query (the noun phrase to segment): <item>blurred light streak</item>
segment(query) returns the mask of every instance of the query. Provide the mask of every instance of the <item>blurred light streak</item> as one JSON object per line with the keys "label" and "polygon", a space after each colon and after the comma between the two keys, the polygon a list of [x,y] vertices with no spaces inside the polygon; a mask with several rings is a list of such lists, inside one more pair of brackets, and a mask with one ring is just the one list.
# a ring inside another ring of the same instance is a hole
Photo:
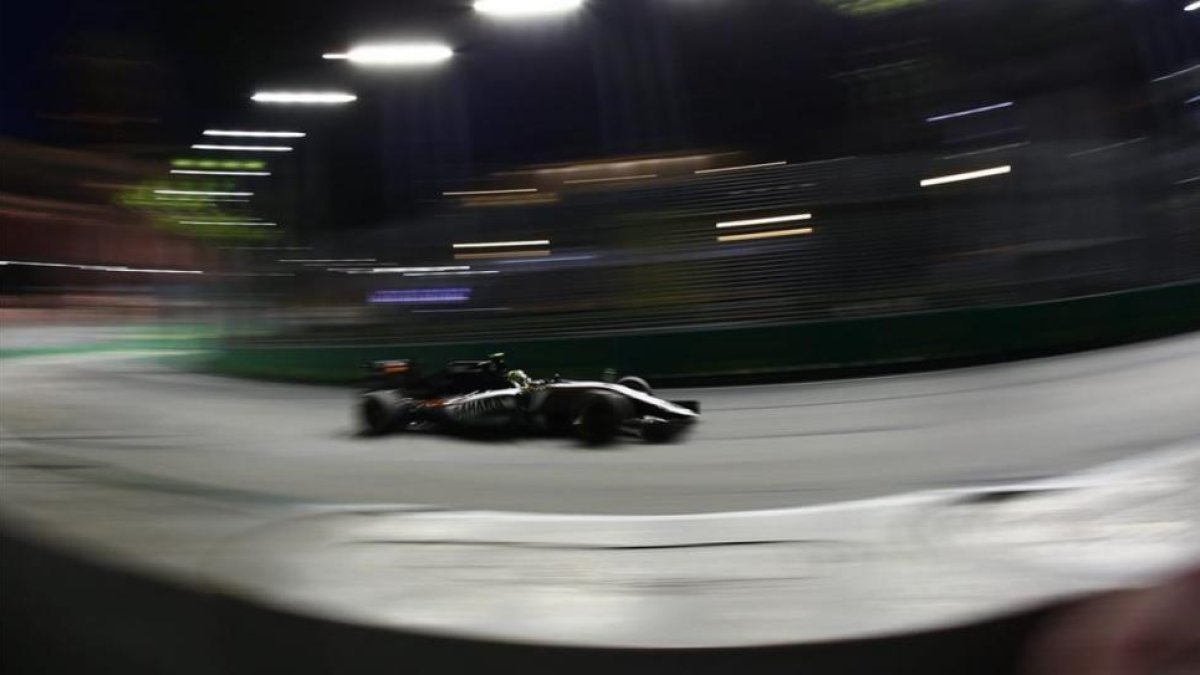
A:
{"label": "blurred light streak", "polygon": [[157,196],[154,199],[164,201],[193,202],[233,202],[248,203],[250,199],[238,198],[212,197],[179,197]]}
{"label": "blurred light streak", "polygon": [[1030,145],[1030,141],[1025,141],[986,148],[978,150],[949,155],[940,157],[939,159],[946,160],[979,155]]}
{"label": "blurred light streak", "polygon": [[557,193],[537,193],[535,194],[513,195],[490,195],[465,197],[462,204],[465,208],[483,208],[516,206],[553,203],[559,200]]}
{"label": "blurred light streak", "polygon": [[588,184],[614,182],[640,180],[657,178],[659,174],[639,174],[637,175],[615,177],[595,178],[573,179],[563,180],[564,184]]}
{"label": "blurred light streak", "polygon": [[563,13],[573,11],[580,8],[583,4],[583,0],[475,0],[473,7],[475,11],[486,14],[503,17],[523,17]]}
{"label": "blurred light streak", "polygon": [[453,257],[457,260],[484,259],[495,259],[524,257],[528,258],[535,257],[545,257],[550,255],[552,251],[546,250],[537,250],[535,251],[515,251],[465,254],[457,254]]}
{"label": "blurred light streak", "polygon": [[857,156],[843,156],[839,157],[819,160],[808,161],[794,164],[792,165],[797,167],[817,165],[841,162],[844,161],[854,160],[858,158]]}
{"label": "blurred light streak", "polygon": [[219,247],[223,250],[297,250],[311,250],[313,247],[297,246],[233,246],[231,247]]}
{"label": "blurred light streak", "polygon": [[1200,0],[1191,3],[1183,7],[1183,11],[1188,12],[1200,10]]}
{"label": "blurred light streak", "polygon": [[480,190],[470,191],[446,191],[442,192],[442,196],[468,196],[491,195],[511,194],[532,193],[538,192],[537,188],[517,188],[513,189]]}
{"label": "blurred light streak", "polygon": [[431,272],[411,272],[403,274],[406,277],[427,277],[450,276],[464,276],[500,274],[499,270],[474,270],[472,271],[453,271]]}
{"label": "blurred light streak", "polygon": [[1015,105],[1012,101],[1007,101],[1001,103],[940,115],[926,118],[925,121],[931,123],[982,113],[1005,108]]}
{"label": "blurred light streak", "polygon": [[194,144],[190,148],[195,149],[231,151],[253,151],[276,152],[290,152],[294,149],[289,146],[262,146],[240,145],[208,144]]}
{"label": "blurred light streak", "polygon": [[433,266],[429,267],[383,267],[337,270],[342,271],[348,274],[387,274],[398,273],[452,271],[469,270],[470,266]]}
{"label": "blurred light streak", "polygon": [[1174,184],[1179,185],[1200,181],[1200,175],[1181,180]]}
{"label": "blurred light streak", "polygon": [[129,273],[152,273],[175,274],[205,274],[200,270],[157,269],[149,268],[134,268],[118,265],[95,265],[26,261],[0,260],[0,265],[11,265],[56,268],[66,268],[90,271],[122,272]]}
{"label": "blurred light streak", "polygon": [[1026,129],[1019,125],[1014,125],[972,134],[954,136],[946,139],[947,144],[961,144],[980,139],[994,137],[1023,131]]}
{"label": "blurred light streak", "polygon": [[454,52],[449,46],[437,43],[412,43],[408,44],[385,44],[365,45],[354,47],[347,53],[323,53],[323,59],[336,60],[347,60],[353,63],[371,66],[406,66],[429,65],[443,62],[451,58]]}
{"label": "blurred light streak", "polygon": [[434,309],[412,310],[412,313],[453,313],[476,312],[495,312],[510,311],[510,307],[490,307],[488,308],[472,308],[450,309]]}
{"label": "blurred light streak", "polygon": [[429,303],[462,302],[467,301],[470,296],[471,288],[436,288],[432,289],[383,290],[372,292],[368,298],[368,302],[374,304],[396,304]]}
{"label": "blurred light streak", "polygon": [[303,132],[281,131],[260,131],[238,130],[210,130],[203,131],[203,135],[210,136],[239,137],[274,138],[302,138],[307,135]]}
{"label": "blurred light streak", "polygon": [[483,242],[461,243],[455,243],[451,246],[455,249],[491,248],[500,247],[542,246],[551,244],[549,240],[519,240],[517,241]]}
{"label": "blurred light streak", "polygon": [[730,155],[735,153],[725,153],[713,154],[707,154],[641,158],[613,161],[590,162],[565,166],[552,166],[526,170],[497,172],[491,175],[499,176],[535,174],[550,174],[584,172],[589,171],[596,172],[630,170],[642,165],[701,161]]}
{"label": "blurred light streak", "polygon": [[539,263],[562,262],[573,261],[592,260],[597,258],[597,255],[575,255],[573,256],[558,256],[527,260],[513,260],[501,261],[496,264],[520,264]]}
{"label": "blurred light streak", "polygon": [[253,196],[254,192],[240,192],[210,191],[184,190],[159,189],[154,191],[155,194],[168,195],[187,195],[210,196],[229,196],[234,197]]}
{"label": "blurred light streak", "polygon": [[811,234],[814,228],[799,228],[795,229],[771,231],[765,232],[718,236],[716,241],[723,242],[742,241],[781,237]]}
{"label": "blurred light streak", "polygon": [[1082,151],[1069,154],[1066,156],[1069,158],[1084,156],[1109,150],[1140,142],[1146,140],[1145,136],[1136,138]]}
{"label": "blurred light streak", "polygon": [[725,167],[714,168],[695,170],[694,174],[705,174],[747,170],[759,168],[765,168],[783,166],[789,164],[784,159],[780,161]]}
{"label": "blurred light streak", "polygon": [[234,171],[206,170],[172,169],[170,173],[175,174],[202,175],[246,176],[271,176],[270,172],[260,171]]}
{"label": "blurred light streak", "polygon": [[918,59],[904,59],[890,62],[847,71],[843,71],[832,74],[830,77],[834,79],[840,79],[870,75],[891,70],[892,71],[905,67],[913,66],[919,63]]}
{"label": "blurred light streak", "polygon": [[1172,72],[1162,76],[1151,79],[1151,82],[1158,82],[1173,78],[1200,68],[1200,64],[1196,64],[1180,70]]}
{"label": "blurred light streak", "polygon": [[251,277],[294,277],[295,273],[285,272],[248,272],[246,273],[221,273],[220,276]]}
{"label": "blurred light streak", "polygon": [[106,183],[90,182],[81,182],[80,186],[99,189],[124,190],[135,190],[140,189],[140,186],[135,185]]}
{"label": "blurred light streak", "polygon": [[1184,101],[1185,106],[1196,102],[1200,102],[1200,95],[1196,95]]}
{"label": "blurred light streak", "polygon": [[967,172],[924,179],[920,181],[920,186],[925,187],[970,180],[998,175],[1007,174],[1011,172],[1011,165],[1004,165],[996,167]]}
{"label": "blurred light streak", "polygon": [[348,259],[279,259],[278,262],[291,263],[329,263],[352,262],[375,262],[376,258],[352,258]]}
{"label": "blurred light streak", "polygon": [[263,160],[194,159],[181,158],[170,161],[173,167],[189,168],[218,169],[263,170],[266,165]]}
{"label": "blurred light streak", "polygon": [[719,229],[727,228],[769,224],[808,220],[812,217],[812,213],[804,213],[791,215],[742,220],[718,222],[715,227]]}
{"label": "blurred light streak", "polygon": [[265,103],[294,104],[341,104],[356,101],[358,96],[352,94],[340,92],[311,92],[289,91],[264,91],[253,94],[251,98],[254,102]]}
{"label": "blurred light streak", "polygon": [[260,227],[275,227],[278,225],[273,222],[251,221],[204,221],[182,220],[179,224],[192,225],[224,225],[237,226]]}

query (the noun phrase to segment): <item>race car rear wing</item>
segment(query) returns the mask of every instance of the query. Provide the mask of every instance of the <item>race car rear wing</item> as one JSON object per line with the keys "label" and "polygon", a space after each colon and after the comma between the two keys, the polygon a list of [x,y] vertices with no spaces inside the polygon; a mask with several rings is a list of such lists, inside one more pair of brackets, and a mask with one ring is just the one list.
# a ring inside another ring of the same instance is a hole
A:
{"label": "race car rear wing", "polygon": [[399,388],[416,378],[418,369],[415,361],[408,359],[397,359],[393,360],[382,360],[372,361],[364,364],[364,386],[371,389],[384,388]]}

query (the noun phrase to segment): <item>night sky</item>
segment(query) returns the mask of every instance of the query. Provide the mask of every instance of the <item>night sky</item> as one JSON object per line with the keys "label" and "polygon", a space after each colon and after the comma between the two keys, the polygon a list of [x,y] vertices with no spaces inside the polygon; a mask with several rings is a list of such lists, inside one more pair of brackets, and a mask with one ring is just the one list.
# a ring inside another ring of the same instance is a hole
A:
{"label": "night sky", "polygon": [[[980,101],[1002,100],[1057,87],[1125,82],[1138,77],[1137,46],[1122,18],[1127,3],[1103,0],[935,2],[879,20],[863,21],[831,10],[832,0],[596,0],[578,14],[526,24],[501,24],[475,14],[465,0],[352,0],[324,2],[268,0],[181,2],[165,0],[13,0],[3,8],[3,102],[0,108],[0,134],[49,143],[71,143],[39,113],[92,100],[77,84],[64,85],[63,55],[82,52],[149,63],[134,79],[140,106],[159,122],[133,136],[148,148],[186,147],[207,127],[299,128],[310,132],[329,172],[341,177],[334,196],[355,203],[355,221],[377,220],[397,203],[383,194],[399,185],[465,179],[508,167],[599,156],[719,147],[747,150],[760,157],[801,157],[841,151],[903,151],[926,142],[919,127],[920,116]],[[369,72],[319,56],[365,41],[425,37],[446,42],[458,52],[450,63],[425,73]],[[256,88],[343,88],[361,96],[355,105],[324,110],[266,109],[247,100]],[[837,74],[919,57],[925,70],[898,84],[899,92],[867,94]],[[418,146],[442,164],[423,174],[404,164],[401,177],[389,158]],[[917,120],[912,131],[897,125],[866,139],[853,125],[874,117]]]}

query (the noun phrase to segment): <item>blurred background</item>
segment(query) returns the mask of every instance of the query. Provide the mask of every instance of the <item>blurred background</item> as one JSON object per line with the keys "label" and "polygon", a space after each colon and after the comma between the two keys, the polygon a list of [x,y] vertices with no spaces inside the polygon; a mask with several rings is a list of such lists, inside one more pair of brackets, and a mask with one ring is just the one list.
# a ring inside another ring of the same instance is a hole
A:
{"label": "blurred background", "polygon": [[[475,12],[464,2],[204,3],[50,0],[10,4],[4,9],[0,301],[6,323],[47,315],[90,321],[182,322],[290,340],[427,342],[569,336],[793,323],[1046,301],[1186,281],[1200,275],[1200,32],[1200,14],[1181,0],[948,1],[926,0],[596,1],[545,15]],[[270,93],[333,93],[324,103],[251,100]]]}
{"label": "blurred background", "polygon": [[[430,658],[433,672],[518,669],[724,672],[860,672],[989,673],[1147,673],[1106,668],[1153,658],[1195,672],[1200,417],[1200,271],[1200,0],[44,0],[0,5],[0,429],[0,656],[28,672],[289,673],[369,672]],[[372,359],[411,357],[432,365],[499,352],[535,377],[639,374],[704,408],[688,443],[590,452],[549,439],[488,443],[418,434],[372,442],[354,433],[347,389],[210,377],[214,374],[345,385]],[[1011,360],[1174,336],[1050,359],[867,380],[847,376]],[[1085,595],[1160,581],[1187,569],[1174,585],[1057,610]]]}

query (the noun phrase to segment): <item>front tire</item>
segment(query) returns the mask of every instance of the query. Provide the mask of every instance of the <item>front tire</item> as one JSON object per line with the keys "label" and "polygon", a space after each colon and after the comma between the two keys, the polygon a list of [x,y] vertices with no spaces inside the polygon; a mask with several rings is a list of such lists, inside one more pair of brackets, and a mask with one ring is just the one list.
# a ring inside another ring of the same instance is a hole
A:
{"label": "front tire", "polygon": [[624,398],[608,391],[598,391],[590,394],[583,402],[575,421],[576,433],[583,442],[590,446],[598,446],[610,443],[616,438],[622,427],[633,414],[632,405]]}
{"label": "front tire", "polygon": [[651,385],[643,378],[635,376],[626,376],[617,380],[616,384],[644,393],[648,395],[653,395],[653,391]]}

